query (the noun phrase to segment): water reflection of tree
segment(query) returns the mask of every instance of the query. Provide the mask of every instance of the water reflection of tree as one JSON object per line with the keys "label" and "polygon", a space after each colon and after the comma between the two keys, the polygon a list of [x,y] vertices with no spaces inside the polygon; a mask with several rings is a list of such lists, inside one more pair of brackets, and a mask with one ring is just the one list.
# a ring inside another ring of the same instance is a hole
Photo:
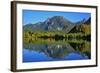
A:
{"label": "water reflection of tree", "polygon": [[91,46],[90,42],[85,41],[82,43],[77,43],[79,44],[75,43],[70,43],[71,46],[75,48],[74,49],[82,53],[83,53],[88,56],[89,60],[91,57]]}

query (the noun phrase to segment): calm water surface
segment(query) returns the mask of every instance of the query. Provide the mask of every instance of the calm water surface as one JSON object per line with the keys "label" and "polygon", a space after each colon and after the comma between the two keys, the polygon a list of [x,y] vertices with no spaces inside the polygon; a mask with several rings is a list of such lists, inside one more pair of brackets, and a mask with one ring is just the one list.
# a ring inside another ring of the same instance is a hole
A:
{"label": "calm water surface", "polygon": [[78,43],[80,42],[73,42],[69,43],[64,41],[64,44],[62,40],[61,42],[60,40],[60,43],[58,43],[59,41],[54,42],[55,43],[52,43],[48,42],[50,43],[45,42],[45,44],[43,41],[39,43],[30,42],[26,43],[24,41],[23,48],[23,62],[40,62],[44,61],[42,62],[47,61],[60,61],[67,60],[65,61],[70,60],[84,60],[91,59],[91,55],[90,52],[91,54],[91,49],[90,49],[91,47],[90,42],[85,41]]}

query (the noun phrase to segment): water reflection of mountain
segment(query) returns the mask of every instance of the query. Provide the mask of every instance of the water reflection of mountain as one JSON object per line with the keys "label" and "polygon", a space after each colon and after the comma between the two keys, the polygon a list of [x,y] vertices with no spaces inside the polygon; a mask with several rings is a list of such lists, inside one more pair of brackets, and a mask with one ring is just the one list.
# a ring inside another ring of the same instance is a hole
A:
{"label": "water reflection of mountain", "polygon": [[91,51],[90,48],[90,42],[85,42],[83,43],[72,43],[68,44],[70,43],[60,44],[61,43],[57,44],[51,44],[37,43],[39,44],[35,43],[24,43],[23,46],[24,48],[32,51],[32,50],[40,53],[42,52],[43,53],[47,56],[55,59],[65,59],[63,58],[71,53],[78,53],[82,55],[83,56],[89,57],[87,58],[90,59],[91,58],[90,51]]}

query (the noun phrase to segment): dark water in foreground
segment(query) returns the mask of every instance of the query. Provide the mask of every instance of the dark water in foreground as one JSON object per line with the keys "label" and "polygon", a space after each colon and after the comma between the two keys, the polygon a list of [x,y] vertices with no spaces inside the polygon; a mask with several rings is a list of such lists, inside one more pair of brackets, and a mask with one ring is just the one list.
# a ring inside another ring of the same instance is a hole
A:
{"label": "dark water in foreground", "polygon": [[82,40],[84,41],[74,41],[70,42],[66,41],[60,41],[62,40],[58,41],[52,41],[54,42],[50,41],[44,41],[40,40],[42,41],[35,40],[37,42],[34,42],[34,40],[31,40],[32,41],[24,42],[23,47],[23,62],[39,62],[44,61],[42,62],[47,61],[60,61],[67,60],[65,61],[70,60],[84,60],[91,59],[91,49],[90,49],[91,47],[90,42],[86,41]]}

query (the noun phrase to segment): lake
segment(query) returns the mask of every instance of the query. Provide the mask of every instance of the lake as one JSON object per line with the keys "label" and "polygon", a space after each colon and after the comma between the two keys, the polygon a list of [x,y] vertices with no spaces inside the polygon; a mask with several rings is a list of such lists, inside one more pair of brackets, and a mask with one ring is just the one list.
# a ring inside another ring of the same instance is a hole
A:
{"label": "lake", "polygon": [[74,39],[70,40],[64,39],[60,40],[48,39],[41,39],[37,38],[33,39],[26,39],[28,38],[24,39],[23,46],[23,61],[24,63],[33,62],[38,62],[53,61],[62,61],[67,60],[65,61],[74,60],[86,60],[91,59],[91,45],[90,41],[82,40],[78,40]]}

